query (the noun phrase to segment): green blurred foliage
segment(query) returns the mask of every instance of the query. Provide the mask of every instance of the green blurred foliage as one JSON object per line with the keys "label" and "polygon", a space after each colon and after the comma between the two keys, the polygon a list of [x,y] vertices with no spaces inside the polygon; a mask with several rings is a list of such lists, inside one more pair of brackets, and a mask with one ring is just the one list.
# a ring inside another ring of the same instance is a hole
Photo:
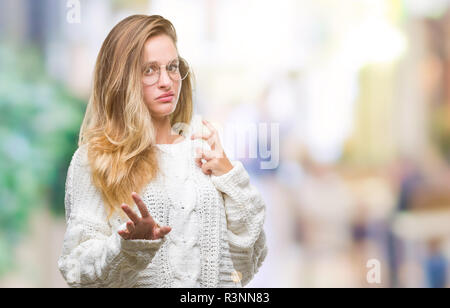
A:
{"label": "green blurred foliage", "polygon": [[43,59],[39,51],[31,46],[15,46],[2,42],[0,46],[0,139],[2,146],[0,150],[0,276],[14,265],[13,246],[25,231],[32,211],[41,206],[49,206],[55,215],[64,215],[64,190],[66,173],[71,157],[76,149],[78,133],[85,107],[83,101],[72,96],[61,83],[51,79],[46,73]]}
{"label": "green blurred foliage", "polygon": [[141,11],[145,11],[150,5],[148,0],[132,0],[134,1],[126,0],[112,0],[112,6],[113,10],[118,11],[125,9],[133,9],[138,13]]}
{"label": "green blurred foliage", "polygon": [[433,109],[431,113],[431,119],[430,123],[431,127],[431,136],[432,140],[437,147],[440,153],[445,157],[446,161],[450,163],[450,106],[447,104],[440,104]]}

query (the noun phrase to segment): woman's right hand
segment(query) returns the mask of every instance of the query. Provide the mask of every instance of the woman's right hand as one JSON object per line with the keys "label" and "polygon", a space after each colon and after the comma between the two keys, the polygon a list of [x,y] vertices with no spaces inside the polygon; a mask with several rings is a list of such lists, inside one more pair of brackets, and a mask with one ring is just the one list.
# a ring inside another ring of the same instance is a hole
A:
{"label": "woman's right hand", "polygon": [[137,193],[133,192],[132,196],[141,214],[141,218],[126,204],[123,203],[121,207],[130,219],[132,221],[128,221],[126,225],[127,229],[118,231],[119,235],[126,240],[140,239],[147,240],[155,240],[163,237],[171,231],[171,227],[167,226],[161,227],[155,222],[153,218],[149,213],[145,204]]}

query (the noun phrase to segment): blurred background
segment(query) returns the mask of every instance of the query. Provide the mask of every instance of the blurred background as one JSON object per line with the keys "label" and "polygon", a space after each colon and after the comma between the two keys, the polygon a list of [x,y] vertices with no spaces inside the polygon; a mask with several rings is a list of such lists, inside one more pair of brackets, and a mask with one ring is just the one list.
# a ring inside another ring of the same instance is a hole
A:
{"label": "blurred background", "polygon": [[[115,24],[127,16],[138,13],[162,15],[172,21],[178,33],[180,54],[188,60],[195,75],[194,101],[195,112],[224,128],[234,123],[253,125],[265,123],[268,130],[258,129],[256,138],[250,138],[248,144],[256,140],[258,145],[269,145],[269,157],[261,146],[256,155],[238,155],[233,132],[222,137],[227,155],[244,163],[255,186],[259,187],[267,206],[265,229],[270,250],[265,262],[249,287],[448,287],[450,283],[448,264],[450,255],[450,0],[444,0],[152,0],[0,0],[0,287],[67,287],[56,264],[65,231],[64,210],[64,183],[69,162],[76,148],[78,132],[89,96],[95,59],[105,37]],[[277,162],[269,169],[261,169],[261,163],[271,160]],[[378,279],[373,280],[373,263],[380,270]]]}

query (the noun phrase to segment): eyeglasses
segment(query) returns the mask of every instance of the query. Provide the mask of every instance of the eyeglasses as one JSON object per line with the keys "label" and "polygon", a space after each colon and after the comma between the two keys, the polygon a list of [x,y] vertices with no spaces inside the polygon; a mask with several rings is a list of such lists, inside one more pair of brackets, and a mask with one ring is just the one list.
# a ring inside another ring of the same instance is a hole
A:
{"label": "eyeglasses", "polygon": [[165,67],[167,72],[169,76],[173,81],[177,81],[184,80],[187,76],[189,72],[189,66],[186,60],[180,57],[173,60],[166,65],[159,65],[155,63],[151,63],[144,67],[143,78],[143,83],[147,85],[152,85],[158,82],[161,72],[161,67]]}

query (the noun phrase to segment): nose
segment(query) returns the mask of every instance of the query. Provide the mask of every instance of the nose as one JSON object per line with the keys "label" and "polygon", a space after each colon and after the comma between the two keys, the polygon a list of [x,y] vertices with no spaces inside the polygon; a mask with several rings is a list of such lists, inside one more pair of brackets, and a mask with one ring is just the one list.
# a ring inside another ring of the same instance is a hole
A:
{"label": "nose", "polygon": [[168,74],[165,68],[160,70],[160,77],[158,81],[158,86],[161,87],[165,88],[170,86],[172,82],[172,80]]}

